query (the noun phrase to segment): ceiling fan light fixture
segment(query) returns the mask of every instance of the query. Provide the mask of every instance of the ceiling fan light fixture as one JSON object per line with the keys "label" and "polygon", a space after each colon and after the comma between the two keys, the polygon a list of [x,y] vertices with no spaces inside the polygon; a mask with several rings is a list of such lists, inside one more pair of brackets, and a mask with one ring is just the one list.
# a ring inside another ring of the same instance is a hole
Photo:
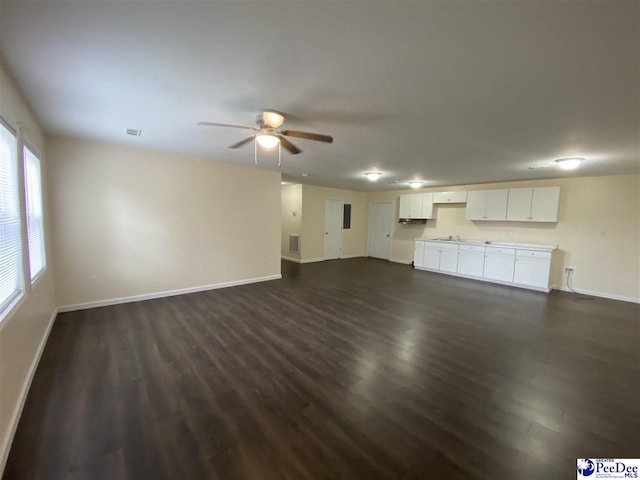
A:
{"label": "ceiling fan light fixture", "polygon": [[272,111],[265,111],[258,115],[257,121],[268,127],[273,128],[277,128],[281,126],[284,120],[284,116],[279,113]]}
{"label": "ceiling fan light fixture", "polygon": [[576,168],[580,166],[584,159],[583,157],[573,157],[569,158],[562,158],[554,161],[559,167],[564,170],[571,170]]}
{"label": "ceiling fan light fixture", "polygon": [[417,181],[410,181],[409,183],[410,187],[416,189],[421,187],[424,183],[423,181],[419,181],[415,180]]}
{"label": "ceiling fan light fixture", "polygon": [[256,136],[256,141],[263,147],[268,149],[274,147],[280,143],[279,138],[274,135],[270,134],[260,134]]}
{"label": "ceiling fan light fixture", "polygon": [[367,178],[367,179],[373,182],[377,181],[382,175],[382,173],[378,172],[368,172],[364,174]]}

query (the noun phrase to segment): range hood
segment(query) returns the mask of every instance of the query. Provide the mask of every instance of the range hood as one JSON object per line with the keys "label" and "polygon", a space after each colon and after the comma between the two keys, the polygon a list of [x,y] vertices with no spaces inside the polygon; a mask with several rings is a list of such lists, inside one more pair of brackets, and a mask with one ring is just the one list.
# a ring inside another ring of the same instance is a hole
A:
{"label": "range hood", "polygon": [[406,225],[411,225],[426,224],[427,220],[427,219],[406,218],[399,218],[399,224]]}

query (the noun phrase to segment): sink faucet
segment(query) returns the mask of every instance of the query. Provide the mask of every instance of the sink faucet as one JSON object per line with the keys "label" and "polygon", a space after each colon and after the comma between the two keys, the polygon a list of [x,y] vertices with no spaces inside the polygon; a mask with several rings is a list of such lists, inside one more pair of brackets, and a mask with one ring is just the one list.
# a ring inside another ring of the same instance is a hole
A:
{"label": "sink faucet", "polygon": [[459,235],[456,235],[456,239],[457,241],[461,241],[461,239]]}

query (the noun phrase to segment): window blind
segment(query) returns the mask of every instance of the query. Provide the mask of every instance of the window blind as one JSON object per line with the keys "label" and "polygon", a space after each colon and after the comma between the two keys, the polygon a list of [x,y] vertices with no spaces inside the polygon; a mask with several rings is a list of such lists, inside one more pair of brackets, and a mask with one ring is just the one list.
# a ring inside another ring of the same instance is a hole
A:
{"label": "window blind", "polygon": [[0,315],[3,315],[7,307],[21,292],[23,287],[22,276],[22,259],[21,232],[18,185],[17,150],[17,139],[13,132],[0,123]]}
{"label": "window blind", "polygon": [[41,177],[40,160],[28,147],[24,147],[26,211],[28,250],[31,282],[33,282],[44,269],[46,263],[44,239],[43,224],[42,188]]}

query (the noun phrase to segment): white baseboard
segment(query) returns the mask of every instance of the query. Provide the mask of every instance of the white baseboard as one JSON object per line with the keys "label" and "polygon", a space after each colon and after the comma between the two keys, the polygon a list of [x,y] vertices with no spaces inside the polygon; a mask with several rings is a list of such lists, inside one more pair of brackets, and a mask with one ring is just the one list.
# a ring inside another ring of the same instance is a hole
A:
{"label": "white baseboard", "polygon": [[301,260],[297,258],[285,256],[281,256],[281,259],[287,261],[289,261],[297,263],[301,263]]}
{"label": "white baseboard", "polygon": [[404,264],[409,265],[412,263],[412,260],[407,261],[407,260],[400,259],[396,258],[390,258],[389,261],[396,263]]}
{"label": "white baseboard", "polygon": [[[577,289],[574,288],[575,293],[614,300],[629,302],[634,303],[640,303],[640,298],[631,297],[614,294],[603,292],[599,292],[587,290]],[[567,292],[574,293],[565,286],[552,285],[551,289]]]}
{"label": "white baseboard", "polygon": [[311,263],[320,262],[326,260],[323,258],[313,258],[309,259],[305,259],[300,261],[300,263],[304,264],[307,263]]}
{"label": "white baseboard", "polygon": [[26,400],[34,376],[48,338],[58,312],[55,308],[47,326],[47,327],[31,365],[22,387],[19,400],[9,422],[9,428],[0,446],[0,477],[2,477],[8,458],[10,450]]}
{"label": "white baseboard", "polygon": [[364,254],[356,254],[354,255],[345,255],[340,258],[342,259],[359,258],[367,256]]}
{"label": "white baseboard", "polygon": [[273,280],[282,279],[282,274],[273,275],[240,280],[187,288],[125,297],[116,298],[57,307],[59,313],[86,309],[113,305],[167,297],[185,294],[243,285]]}

